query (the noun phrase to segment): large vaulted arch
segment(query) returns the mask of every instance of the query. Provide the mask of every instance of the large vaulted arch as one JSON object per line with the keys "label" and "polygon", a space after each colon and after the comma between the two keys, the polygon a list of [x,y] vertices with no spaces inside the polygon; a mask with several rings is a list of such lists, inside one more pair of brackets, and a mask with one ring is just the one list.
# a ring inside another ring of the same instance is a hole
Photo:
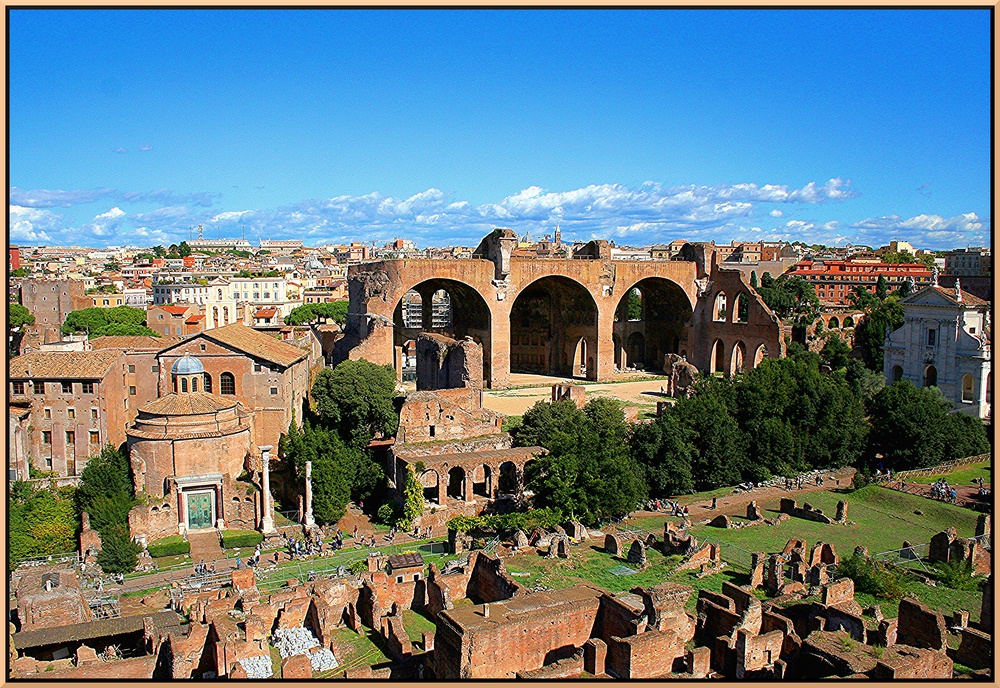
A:
{"label": "large vaulted arch", "polygon": [[597,379],[598,312],[597,305],[589,291],[576,281],[562,276],[547,276],[534,281],[520,292],[511,307],[510,322],[510,370],[516,372]]}
{"label": "large vaulted arch", "polygon": [[614,322],[613,340],[620,343],[621,350],[616,350],[616,363],[621,367],[641,367],[648,370],[659,370],[663,369],[665,354],[680,353],[686,346],[687,328],[692,317],[690,301],[682,288],[674,282],[663,278],[651,277],[640,280],[625,291],[616,308]]}

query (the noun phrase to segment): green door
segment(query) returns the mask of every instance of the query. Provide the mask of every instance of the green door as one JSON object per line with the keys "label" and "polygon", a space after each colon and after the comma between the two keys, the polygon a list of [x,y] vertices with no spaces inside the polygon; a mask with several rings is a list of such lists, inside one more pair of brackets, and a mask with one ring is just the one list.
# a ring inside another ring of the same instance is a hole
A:
{"label": "green door", "polygon": [[187,498],[188,504],[188,528],[192,530],[213,527],[213,493],[189,493]]}

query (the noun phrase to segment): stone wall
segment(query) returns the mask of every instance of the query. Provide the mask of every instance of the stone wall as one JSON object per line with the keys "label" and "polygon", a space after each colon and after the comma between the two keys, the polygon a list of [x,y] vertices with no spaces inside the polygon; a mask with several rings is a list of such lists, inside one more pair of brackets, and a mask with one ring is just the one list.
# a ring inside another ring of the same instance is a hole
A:
{"label": "stone wall", "polygon": [[469,337],[459,340],[436,333],[421,332],[417,338],[417,378],[416,385],[418,390],[437,390],[459,388],[467,388],[483,389],[483,346]]}

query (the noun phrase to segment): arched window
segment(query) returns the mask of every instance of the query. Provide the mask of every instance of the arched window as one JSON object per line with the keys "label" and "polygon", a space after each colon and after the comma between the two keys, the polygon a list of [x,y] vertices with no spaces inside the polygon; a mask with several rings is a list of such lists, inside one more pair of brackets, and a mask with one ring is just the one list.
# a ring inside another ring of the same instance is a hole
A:
{"label": "arched window", "polygon": [[185,392],[184,393],[188,392],[188,385],[187,378],[180,378],[181,388],[181,392]]}
{"label": "arched window", "polygon": [[724,373],[724,343],[720,340],[716,340],[713,350],[710,373]]}
{"label": "arched window", "polygon": [[761,344],[756,350],[753,365],[755,369],[767,356],[767,349],[766,345]]}
{"label": "arched window", "polygon": [[205,373],[204,378],[204,391],[208,393],[212,393],[212,379],[210,374]]}
{"label": "arched window", "polygon": [[224,322],[225,324],[229,324],[229,310],[228,306],[224,306],[223,309],[223,316]]}
{"label": "arched window", "polygon": [[924,377],[923,386],[926,387],[936,386],[937,382],[937,372],[935,366],[929,364],[925,369]]}
{"label": "arched window", "polygon": [[851,316],[847,316],[844,320],[843,325],[844,328],[851,328],[855,327],[854,320]]}
{"label": "arched window", "polygon": [[404,296],[402,301],[403,323],[405,328],[416,329],[423,328],[422,298],[418,292],[411,289]]}
{"label": "arched window", "polygon": [[736,306],[734,314],[734,322],[743,323],[748,323],[749,299],[747,292],[741,292],[736,299]]}
{"label": "arched window", "polygon": [[224,395],[235,395],[235,382],[234,377],[230,372],[225,372],[220,375],[220,393]]}
{"label": "arched window", "polygon": [[838,318],[834,317],[831,317],[828,322],[828,329],[840,329],[840,324]]}
{"label": "arched window", "polygon": [[903,376],[903,368],[898,365],[894,365],[892,371],[892,381],[897,382],[901,380]]}
{"label": "arched window", "polygon": [[735,375],[744,371],[746,353],[746,349],[744,343],[740,341],[735,344],[732,352],[731,361],[731,375]]}
{"label": "arched window", "polygon": [[974,401],[974,377],[970,374],[965,374],[962,379],[962,402],[971,403]]}
{"label": "arched window", "polygon": [[725,292],[720,292],[717,296],[715,302],[715,306],[714,321],[725,321],[728,313],[727,308],[727,301]]}
{"label": "arched window", "polygon": [[192,377],[191,382],[191,391],[193,392],[197,392],[198,390],[198,378],[196,377]]}

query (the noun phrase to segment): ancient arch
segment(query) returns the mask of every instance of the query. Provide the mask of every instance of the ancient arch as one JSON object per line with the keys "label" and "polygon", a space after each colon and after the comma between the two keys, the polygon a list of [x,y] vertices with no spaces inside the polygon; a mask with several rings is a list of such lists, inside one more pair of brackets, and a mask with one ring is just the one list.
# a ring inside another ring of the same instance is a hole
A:
{"label": "ancient arch", "polygon": [[405,369],[415,366],[415,345],[412,346],[413,357],[408,356],[408,348],[421,332],[432,332],[459,339],[469,337],[483,346],[484,378],[490,380],[491,342],[491,311],[483,296],[471,286],[457,280],[442,278],[433,278],[419,282],[408,289],[396,304],[393,317],[394,368],[400,376]]}
{"label": "ancient arch", "polygon": [[466,470],[460,466],[454,466],[448,472],[447,496],[453,498],[464,500],[466,499]]}
{"label": "ancient arch", "polygon": [[829,329],[840,329],[840,324],[838,318],[835,316],[830,318],[827,325]]}
{"label": "ancient arch", "polygon": [[518,294],[511,307],[510,316],[510,371],[570,377],[578,375],[582,364],[586,369],[586,378],[597,380],[597,369],[589,362],[597,352],[593,350],[598,340],[598,311],[596,302],[588,290],[577,281],[563,276],[546,276],[533,281]]}
{"label": "ancient arch", "polygon": [[894,365],[892,369],[892,382],[897,382],[901,380],[903,376],[903,370],[902,366],[898,365]]}
{"label": "ancient arch", "polygon": [[471,477],[472,483],[472,490],[473,494],[489,498],[492,496],[492,470],[489,465],[483,464],[473,468]]}
{"label": "ancient arch", "polygon": [[854,317],[848,316],[844,318],[843,324],[843,328],[851,328],[855,327]]}
{"label": "ancient arch", "polygon": [[718,322],[722,322],[726,321],[728,312],[727,307],[727,298],[725,292],[720,292],[716,295],[713,313],[713,319]]}
{"label": "ancient arch", "polygon": [[962,379],[962,402],[971,402],[975,401],[974,382],[974,377],[970,374],[965,374]]}
{"label": "ancient arch", "polygon": [[435,504],[440,504],[441,486],[441,479],[438,475],[438,472],[432,468],[420,474],[419,482],[424,487],[424,499]]}
{"label": "ancient arch", "polygon": [[742,292],[737,295],[735,302],[735,306],[733,310],[733,323],[747,323],[749,318],[749,297],[747,292]]}
{"label": "ancient arch", "polygon": [[924,387],[937,386],[937,372],[936,367],[932,365],[928,365],[925,369],[924,373],[923,384]]}
{"label": "ancient arch", "polygon": [[[694,313],[690,301],[679,285],[670,280],[657,277],[648,277],[640,280],[627,289],[616,306],[613,329],[613,334],[624,347],[624,354],[617,357],[616,362],[620,361],[619,367],[633,366],[641,363],[646,370],[662,370],[666,354],[678,353],[687,341],[687,328]],[[635,312],[635,302],[632,298],[630,315],[630,294],[637,290],[641,295],[639,313]]]}
{"label": "ancient arch", "polygon": [[754,356],[753,366],[754,368],[758,367],[761,363],[768,355],[768,351],[766,345],[761,344],[757,349]]}
{"label": "ancient arch", "polygon": [[713,345],[711,359],[711,367],[710,372],[713,374],[718,373],[722,373],[725,371],[724,360],[724,345],[721,339],[717,339]]}
{"label": "ancient arch", "polygon": [[517,466],[511,461],[503,462],[499,467],[499,475],[497,483],[497,490],[498,494],[517,494],[519,491],[520,483]]}
{"label": "ancient arch", "polygon": [[745,344],[741,341],[737,341],[733,348],[730,367],[730,374],[735,375],[744,371],[746,355],[746,349]]}

